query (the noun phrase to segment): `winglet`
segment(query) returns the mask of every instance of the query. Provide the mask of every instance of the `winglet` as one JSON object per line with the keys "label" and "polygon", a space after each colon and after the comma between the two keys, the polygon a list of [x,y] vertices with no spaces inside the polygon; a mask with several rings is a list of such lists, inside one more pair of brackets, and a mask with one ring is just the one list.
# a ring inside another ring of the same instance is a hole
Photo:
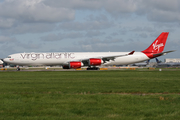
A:
{"label": "winglet", "polygon": [[129,53],[127,54],[130,55],[134,54],[135,51],[133,51]]}

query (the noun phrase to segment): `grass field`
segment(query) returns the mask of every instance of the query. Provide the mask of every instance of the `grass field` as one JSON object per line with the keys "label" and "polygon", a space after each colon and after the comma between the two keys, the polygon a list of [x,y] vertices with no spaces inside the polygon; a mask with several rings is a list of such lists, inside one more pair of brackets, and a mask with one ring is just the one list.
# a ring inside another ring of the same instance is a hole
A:
{"label": "grass field", "polygon": [[24,71],[16,72],[0,72],[0,119],[29,119],[27,120],[42,119],[47,120],[51,119],[80,120],[78,119],[87,120],[104,120],[115,119],[117,120],[122,119],[129,120],[136,119],[134,120],[145,119],[150,120],[154,119],[158,120],[160,119],[171,120],[180,119],[180,70],[166,70],[160,71],[155,70],[147,71],[133,70],[135,71],[125,70],[115,70],[113,71],[44,71],[28,72]]}

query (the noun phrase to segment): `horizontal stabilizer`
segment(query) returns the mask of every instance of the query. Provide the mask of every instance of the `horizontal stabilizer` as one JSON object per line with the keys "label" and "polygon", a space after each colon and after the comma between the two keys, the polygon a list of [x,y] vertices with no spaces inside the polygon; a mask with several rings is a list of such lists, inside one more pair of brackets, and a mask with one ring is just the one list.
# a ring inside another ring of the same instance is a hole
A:
{"label": "horizontal stabilizer", "polygon": [[170,50],[172,51],[168,51],[159,53],[153,54],[153,56],[159,56],[167,54],[168,53],[176,51],[174,50]]}

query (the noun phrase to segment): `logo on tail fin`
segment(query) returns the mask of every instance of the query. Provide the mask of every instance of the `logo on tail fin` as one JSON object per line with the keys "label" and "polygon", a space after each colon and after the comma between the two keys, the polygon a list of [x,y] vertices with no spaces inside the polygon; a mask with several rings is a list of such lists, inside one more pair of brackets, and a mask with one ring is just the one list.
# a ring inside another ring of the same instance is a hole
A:
{"label": "logo on tail fin", "polygon": [[159,48],[164,46],[164,44],[162,43],[158,44],[157,45],[158,41],[157,39],[156,42],[152,45],[154,50],[157,50],[157,48],[159,52]]}

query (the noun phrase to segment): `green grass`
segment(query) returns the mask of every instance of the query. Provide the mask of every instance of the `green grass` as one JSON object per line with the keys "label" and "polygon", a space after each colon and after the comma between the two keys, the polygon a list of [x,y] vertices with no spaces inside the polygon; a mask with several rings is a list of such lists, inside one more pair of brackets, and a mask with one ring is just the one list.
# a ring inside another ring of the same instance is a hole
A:
{"label": "green grass", "polygon": [[146,71],[142,71],[118,70],[113,71],[60,71],[28,72],[23,71],[19,72],[0,72],[0,119],[38,119],[59,119],[76,120],[82,119],[93,120],[126,119],[132,120],[133,119],[137,120],[142,119],[170,119],[168,120],[176,119],[180,119],[180,81],[180,71],[164,70],[160,72],[156,70]]}

